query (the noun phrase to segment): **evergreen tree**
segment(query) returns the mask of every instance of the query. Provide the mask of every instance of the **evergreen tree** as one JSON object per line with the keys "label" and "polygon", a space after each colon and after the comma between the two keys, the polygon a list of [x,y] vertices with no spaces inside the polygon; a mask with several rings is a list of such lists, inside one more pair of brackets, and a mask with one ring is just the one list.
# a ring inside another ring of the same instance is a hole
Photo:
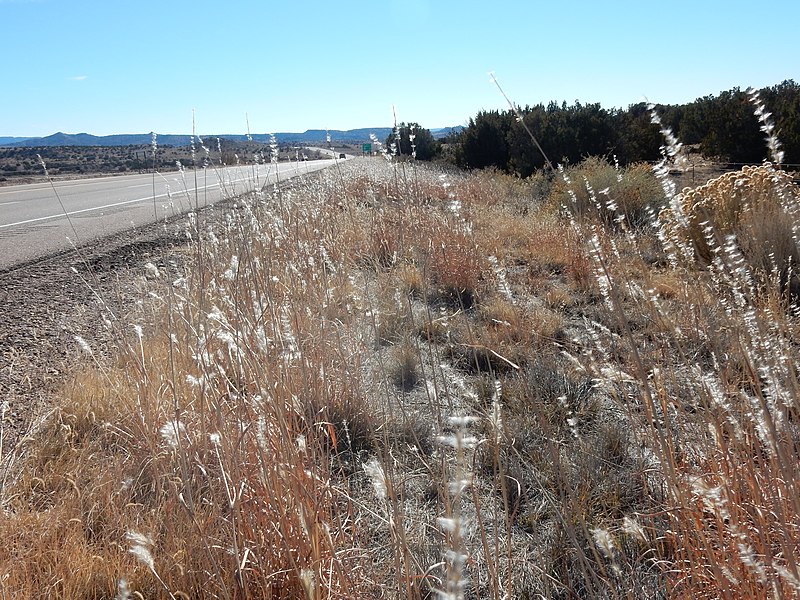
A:
{"label": "evergreen tree", "polygon": [[386,140],[386,147],[391,148],[394,146],[398,155],[405,156],[414,156],[416,159],[429,161],[438,155],[440,149],[440,145],[433,136],[429,129],[422,128],[418,123],[401,123],[394,132],[389,135]]}
{"label": "evergreen tree", "polygon": [[[590,156],[617,157],[621,164],[657,160],[663,140],[658,127],[652,124],[647,106],[642,103],[632,105],[626,110],[605,111],[599,104],[559,104],[552,102],[546,107],[542,104],[520,110],[525,127],[513,112],[486,111],[479,113],[455,139],[453,155],[457,164],[467,168],[495,167],[525,177],[544,166],[545,160],[524,127],[533,133],[547,156],[553,163],[574,164]],[[765,138],[747,93],[735,88],[715,96],[707,96],[683,105],[656,106],[656,110],[665,126],[669,126],[685,145],[699,145],[702,153],[736,163],[759,163],[768,156]],[[788,164],[800,164],[800,85],[788,79],[777,86],[761,90],[760,95],[772,117]]]}
{"label": "evergreen tree", "polygon": [[507,137],[513,118],[508,112],[489,111],[491,112],[480,112],[475,118],[470,120],[468,127],[464,129],[458,139],[456,155],[459,164],[467,168],[478,168],[495,167],[501,169],[507,169],[509,160]]}

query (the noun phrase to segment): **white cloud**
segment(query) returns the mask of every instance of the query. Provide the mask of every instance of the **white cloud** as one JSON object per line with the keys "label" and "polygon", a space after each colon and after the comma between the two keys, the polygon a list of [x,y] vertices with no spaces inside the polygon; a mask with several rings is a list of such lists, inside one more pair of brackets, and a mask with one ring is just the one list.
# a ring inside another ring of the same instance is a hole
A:
{"label": "white cloud", "polygon": [[[87,75],[80,75],[78,76],[68,77],[68,80],[77,81],[83,81],[89,78],[88,77]],[[1,3],[2,0],[0,0]]]}

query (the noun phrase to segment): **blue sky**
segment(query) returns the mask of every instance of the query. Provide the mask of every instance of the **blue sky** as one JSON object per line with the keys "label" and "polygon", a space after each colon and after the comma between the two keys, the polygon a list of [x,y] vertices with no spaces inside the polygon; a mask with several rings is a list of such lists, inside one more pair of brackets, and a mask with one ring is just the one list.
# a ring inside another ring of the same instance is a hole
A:
{"label": "blue sky", "polygon": [[735,87],[775,85],[786,79],[800,80],[800,1],[776,0],[759,7],[755,2],[684,0],[666,2],[578,0],[567,2],[531,0],[337,0],[246,0],[188,1],[0,0],[0,78],[0,136],[38,136],[56,132],[106,134],[147,132],[190,133],[193,108],[199,134],[245,133],[247,116],[253,133],[390,126],[394,104],[399,120],[416,121],[429,128],[464,124],[481,109],[505,108],[505,102],[486,74],[493,70],[509,96],[521,105],[552,101],[600,102],[605,107],[625,107],[643,98],[665,103],[685,102]]}

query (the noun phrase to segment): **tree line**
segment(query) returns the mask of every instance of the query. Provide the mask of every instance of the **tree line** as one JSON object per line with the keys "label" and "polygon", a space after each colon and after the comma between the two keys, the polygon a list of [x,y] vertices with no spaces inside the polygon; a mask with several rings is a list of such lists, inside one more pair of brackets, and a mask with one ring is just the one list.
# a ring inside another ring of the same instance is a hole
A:
{"label": "tree line", "polygon": [[[453,145],[450,154],[453,162],[467,168],[494,167],[526,177],[545,165],[544,153],[552,163],[575,164],[589,156],[615,157],[622,164],[658,160],[663,139],[658,126],[652,123],[650,111],[644,103],[631,105],[627,110],[602,108],[599,104],[559,104],[552,102],[545,106],[541,104],[520,109],[519,116],[511,111],[483,111],[470,120],[467,127],[448,141]],[[684,105],[657,105],[655,109],[664,124],[670,127],[683,143],[700,151],[703,155],[734,163],[758,163],[769,157],[765,137],[746,91],[735,88],[715,96],[706,96]],[[790,79],[778,85],[760,90],[760,95],[777,126],[777,135],[782,144],[786,163],[800,164],[800,86]],[[532,141],[525,127],[536,137],[541,147],[541,152]]]}

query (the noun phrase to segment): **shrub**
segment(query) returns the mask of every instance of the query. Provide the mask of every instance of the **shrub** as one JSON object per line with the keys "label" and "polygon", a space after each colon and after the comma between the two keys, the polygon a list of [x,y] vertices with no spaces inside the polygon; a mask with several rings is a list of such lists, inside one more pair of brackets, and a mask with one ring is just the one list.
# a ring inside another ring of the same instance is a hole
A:
{"label": "shrub", "polygon": [[682,258],[695,260],[704,265],[710,264],[721,247],[725,246],[727,236],[734,236],[751,270],[764,275],[776,269],[785,279],[790,267],[796,269],[800,256],[795,237],[800,197],[790,175],[767,164],[759,166],[745,166],[739,171],[727,173],[693,189],[686,188],[676,198],[675,207],[663,210],[659,216],[666,238],[683,250]]}
{"label": "shrub", "polygon": [[386,140],[386,147],[396,149],[397,154],[403,156],[412,156],[419,160],[429,161],[436,157],[440,150],[440,145],[433,136],[429,129],[422,128],[418,123],[401,123],[394,132],[389,135]]}
{"label": "shrub", "polygon": [[552,207],[566,207],[580,218],[597,218],[607,225],[613,225],[619,222],[620,215],[624,215],[624,221],[633,227],[641,227],[647,223],[652,210],[658,211],[666,202],[663,190],[648,164],[639,163],[623,168],[616,167],[601,158],[588,158],[578,165],[563,170],[560,178],[555,182],[548,201]]}

